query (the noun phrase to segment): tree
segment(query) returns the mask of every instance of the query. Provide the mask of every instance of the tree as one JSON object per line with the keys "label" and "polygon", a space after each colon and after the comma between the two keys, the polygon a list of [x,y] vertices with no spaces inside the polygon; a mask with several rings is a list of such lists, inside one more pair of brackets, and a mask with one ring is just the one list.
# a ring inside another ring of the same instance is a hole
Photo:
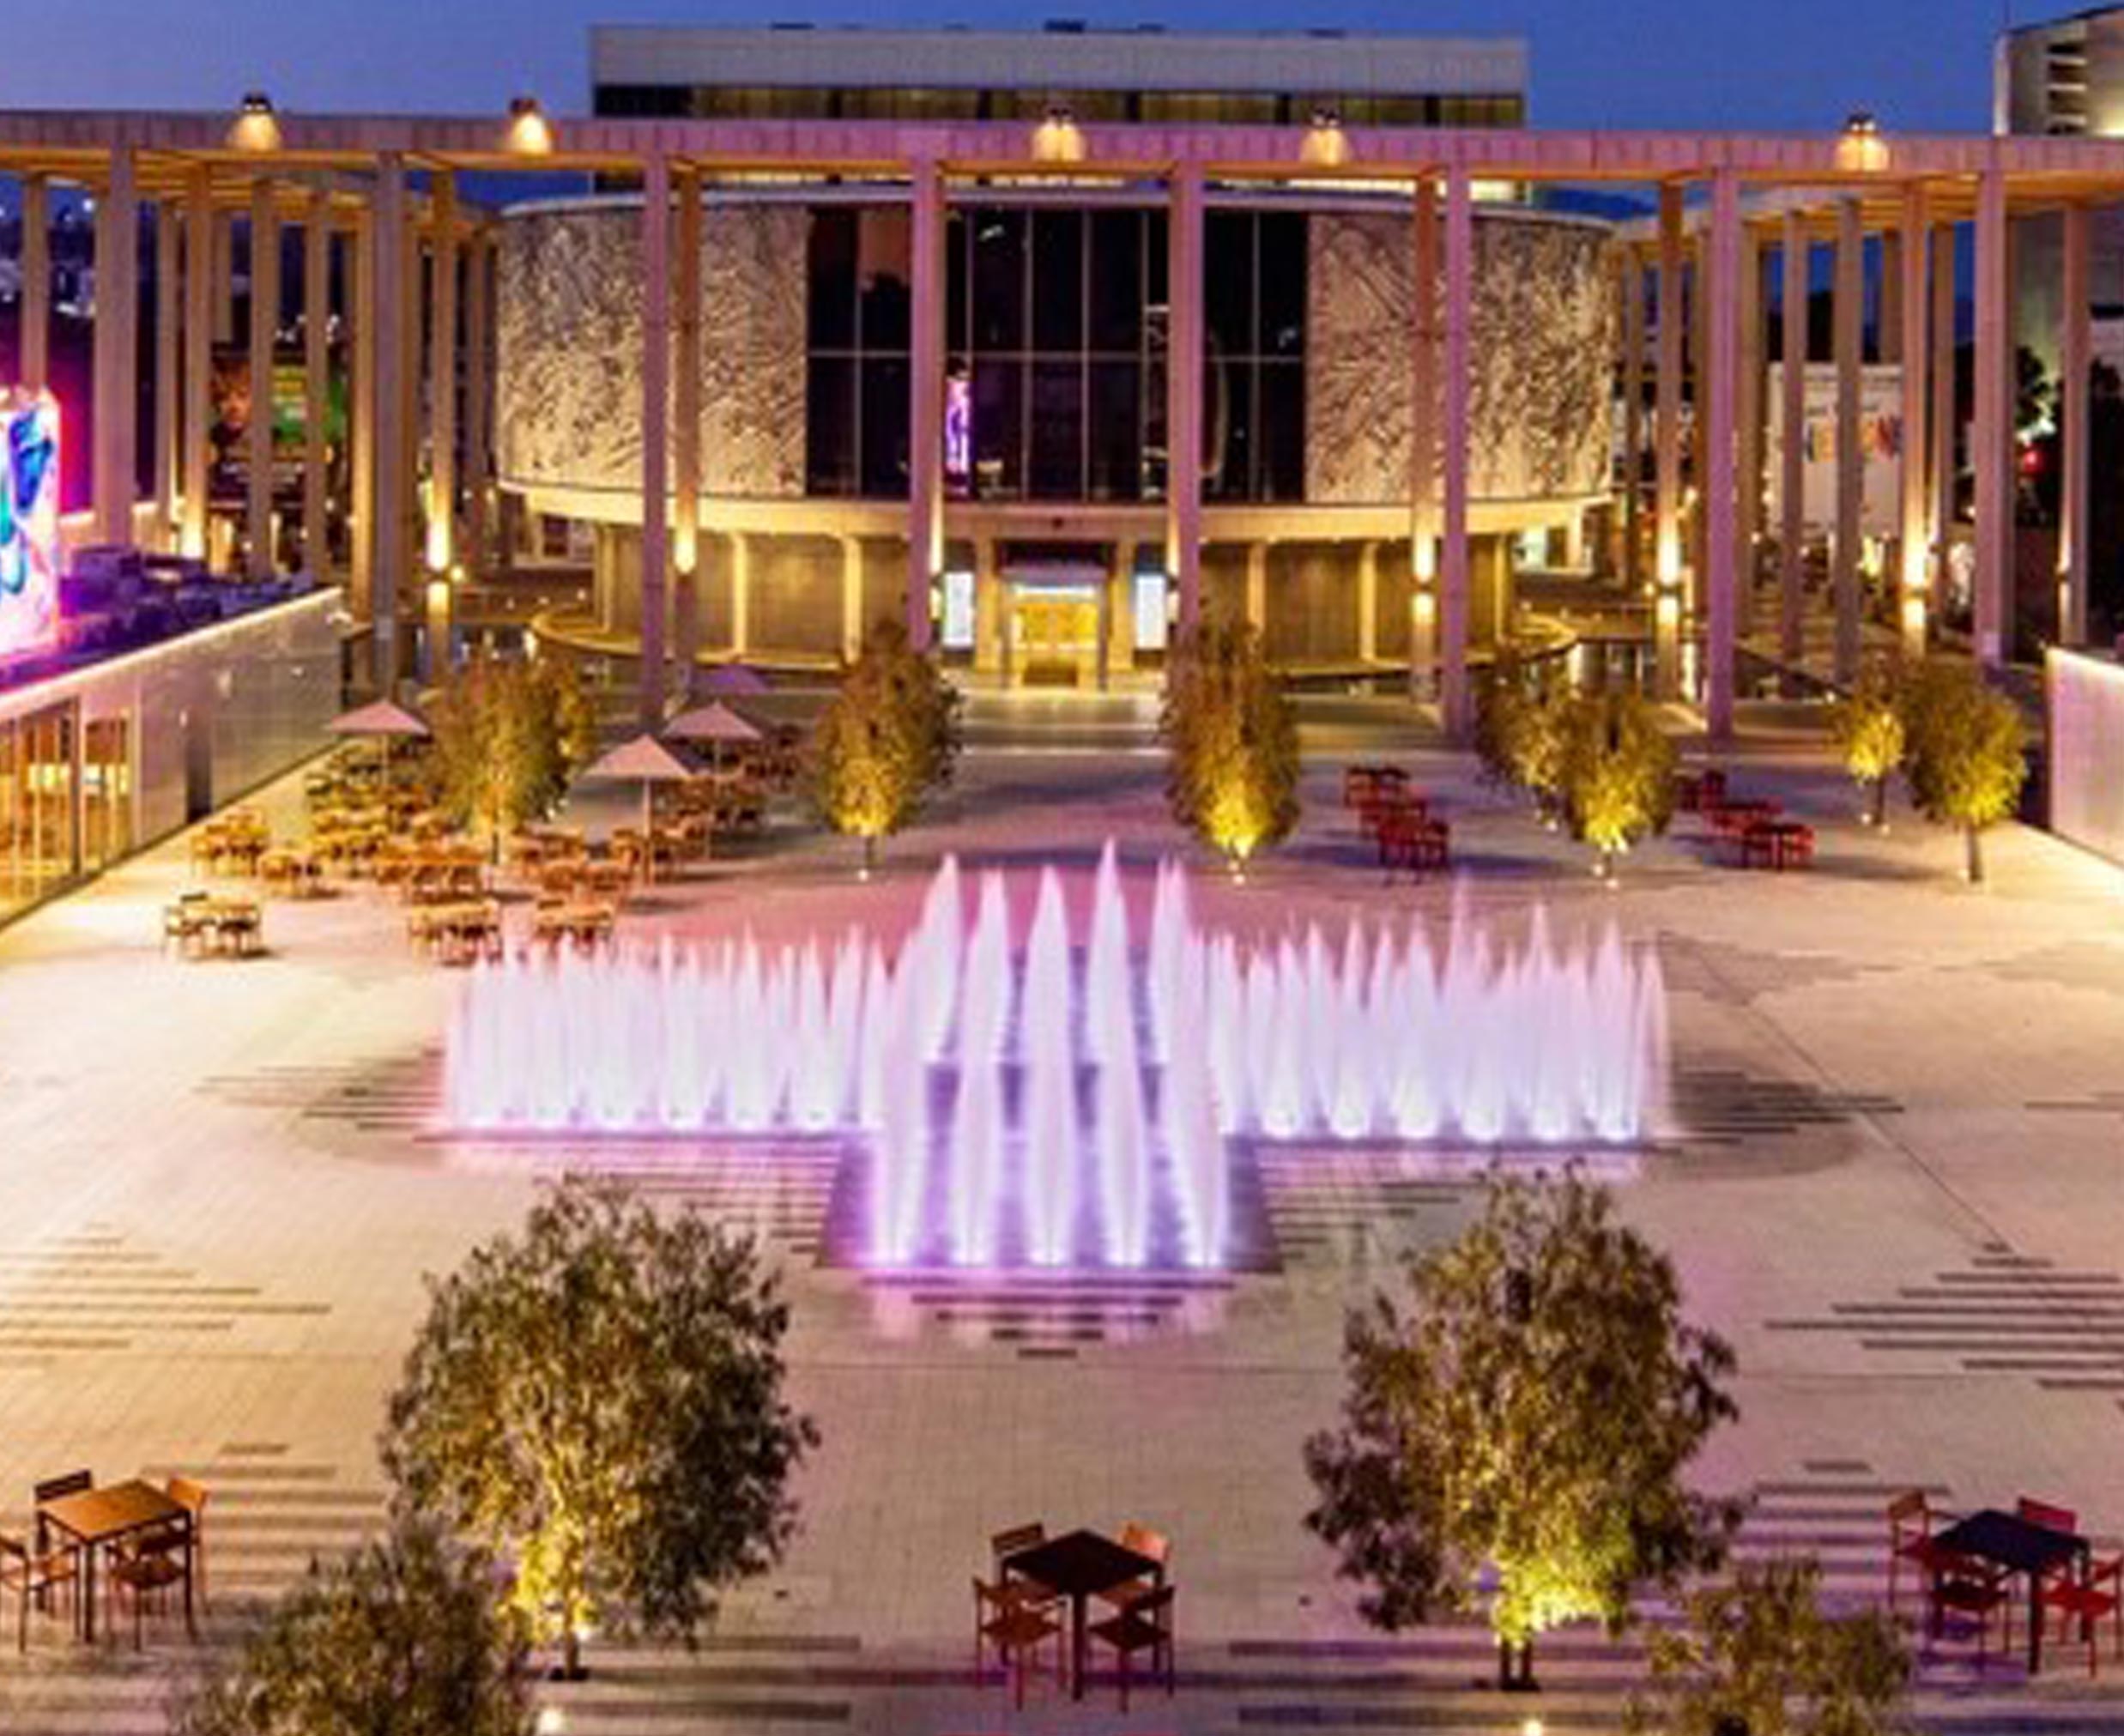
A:
{"label": "tree", "polygon": [[571,777],[596,751],[596,716],[571,668],[554,660],[524,661],[489,656],[473,661],[452,674],[429,706],[439,803],[457,824],[485,828],[496,851],[505,833],[548,814],[566,793]]}
{"label": "tree", "polygon": [[1741,1566],[1730,1583],[1691,1591],[1683,1600],[1681,1627],[1648,1636],[1652,1697],[1632,1697],[1626,1727],[1661,1736],[1715,1736],[1736,1728],[1751,1736],[1891,1736],[1909,1727],[1902,1714],[1912,1667],[1902,1635],[1890,1614],[1871,1608],[1838,1618],[1824,1613],[1818,1597],[1819,1569],[1811,1557]]}
{"label": "tree", "polygon": [[524,1736],[531,1729],[521,1630],[496,1604],[489,1564],[447,1543],[433,1525],[401,1523],[388,1536],[311,1574],[239,1648],[179,1703],[172,1724],[176,1736]]}
{"label": "tree", "polygon": [[1980,835],[1986,828],[2014,814],[2027,773],[2021,713],[2008,698],[1988,688],[1973,667],[1958,661],[1935,658],[1922,665],[1904,685],[1901,708],[1905,740],[1903,768],[1915,807],[1934,824],[1960,826],[1965,838],[1965,876],[1973,885],[1984,880]]}
{"label": "tree", "polygon": [[1683,1321],[1679,1281],[1670,1261],[1615,1219],[1613,1197],[1573,1169],[1554,1182],[1492,1175],[1481,1218],[1455,1242],[1410,1261],[1405,1307],[1383,1292],[1348,1320],[1345,1358],[1349,1382],[1340,1426],[1310,1437],[1304,1453],[1319,1501],[1305,1522],[1339,1552],[1340,1574],[1367,1587],[1359,1606],[1365,1618],[1390,1631],[1486,1603],[1504,1685],[1532,1685],[1532,1644],[1540,1633],[1565,1621],[1595,1617],[1619,1630],[1639,1585],[1668,1586],[1719,1561],[1736,1511],[1685,1489],[1682,1471],[1713,1430],[1738,1413],[1723,1388],[1734,1360],[1723,1340]]}
{"label": "tree", "polygon": [[1650,705],[1633,693],[1585,696],[1572,701],[1564,729],[1561,784],[1573,835],[1592,845],[1599,855],[1598,870],[1604,877],[1613,875],[1615,858],[1643,838],[1663,833],[1672,816],[1677,753]]}
{"label": "tree", "polygon": [[814,726],[808,757],[811,799],[822,819],[835,830],[862,839],[866,876],[873,865],[877,839],[898,832],[932,790],[950,780],[959,749],[959,698],[931,658],[912,650],[901,627],[882,622],[873,630],[856,662],[844,670],[838,689]]}
{"label": "tree", "polygon": [[1237,874],[1258,849],[1281,842],[1294,829],[1299,816],[1300,759],[1295,707],[1267,661],[1259,634],[1245,622],[1209,618],[1183,636],[1173,649],[1160,721],[1169,754],[1168,801],[1175,820],[1225,856]]}
{"label": "tree", "polygon": [[390,1406],[381,1456],[405,1509],[435,1515],[491,1552],[511,1570],[510,1602],[541,1642],[560,1642],[568,1674],[580,1673],[580,1638],[590,1626],[691,1637],[713,1610],[713,1591],[771,1566],[792,1535],[796,1511],[785,1485],[817,1431],[784,1401],[780,1345],[790,1317],[749,1237],[730,1237],[689,1209],[666,1220],[615,1186],[569,1179],[532,1209],[520,1238],[505,1235],[475,1250],[457,1273],[430,1284],[430,1307]]}
{"label": "tree", "polygon": [[1836,704],[1831,711],[1831,730],[1848,771],[1868,798],[1867,824],[1885,826],[1887,781],[1902,762],[1904,750],[1904,722],[1898,683],[1893,664],[1878,659],[1865,669],[1850,693]]}
{"label": "tree", "polygon": [[1486,775],[1492,783],[1529,794],[1546,820],[1563,807],[1562,785],[1572,703],[1567,690],[1545,671],[1530,678],[1520,661],[1506,653],[1491,666],[1478,693],[1474,746]]}

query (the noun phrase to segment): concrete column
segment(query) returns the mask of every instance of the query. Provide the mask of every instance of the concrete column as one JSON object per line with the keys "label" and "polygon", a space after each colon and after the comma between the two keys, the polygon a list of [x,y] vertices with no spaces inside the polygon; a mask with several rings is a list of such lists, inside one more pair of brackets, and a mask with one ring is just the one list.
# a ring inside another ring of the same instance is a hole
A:
{"label": "concrete column", "polygon": [[2072,647],[2086,643],[2089,568],[2091,426],[2090,420],[2090,322],[2089,209],[2076,203],[2064,210],[2064,260],[2060,353],[2062,464],[2058,571],[2060,578],[2058,632],[2060,643]]}
{"label": "concrete column", "polygon": [[1901,412],[1903,420],[1897,619],[1901,644],[1906,656],[1921,656],[1927,644],[1927,601],[1929,571],[1925,456],[1927,451],[1927,328],[1929,229],[1925,188],[1915,184],[1905,190],[1897,258],[1898,331],[1897,345],[1902,367]]}
{"label": "concrete column", "polygon": [[1974,411],[1970,453],[1975,483],[1974,572],[1975,650],[1980,665],[1988,669],[2000,668],[2008,657],[2011,620],[2013,480],[2008,470],[2013,409],[2006,386],[2012,354],[2007,263],[2007,202],[2004,174],[1994,166],[1981,173],[1977,189]]}
{"label": "concrete column", "polygon": [[860,651],[864,629],[862,608],[863,584],[862,550],[860,538],[845,535],[839,539],[843,560],[841,647],[844,658],[852,662]]}
{"label": "concrete column", "polygon": [[1473,264],[1473,234],[1471,186],[1467,169],[1456,166],[1448,172],[1444,245],[1445,299],[1443,412],[1443,496],[1440,627],[1442,720],[1449,741],[1465,741],[1472,725],[1472,692],[1467,662],[1470,588],[1469,489]]}
{"label": "concrete column", "polygon": [[1931,607],[1935,616],[1945,604],[1947,560],[1956,516],[1957,351],[1958,285],[1956,274],[1957,226],[1939,225],[1933,234],[1931,291],[1931,408],[1928,422],[1929,443],[1930,530],[1933,548]]}
{"label": "concrete column", "polygon": [[1137,545],[1134,541],[1122,540],[1115,543],[1110,579],[1114,598],[1105,625],[1105,663],[1109,671],[1131,672],[1135,664],[1134,581],[1137,560]]}
{"label": "concrete column", "polygon": [[210,392],[214,228],[211,184],[208,169],[197,166],[188,172],[185,207],[182,459],[183,511],[179,540],[179,552],[188,558],[203,560],[208,556],[209,432],[212,414]]}
{"label": "concrete column", "polygon": [[1001,578],[997,570],[995,539],[988,536],[976,536],[971,543],[974,584],[974,668],[982,673],[999,673],[1005,667],[1005,610]]}
{"label": "concrete column", "polygon": [[491,233],[482,229],[467,239],[464,271],[465,372],[463,492],[465,505],[464,534],[461,558],[475,574],[487,572],[492,560],[493,523],[493,383],[491,315],[495,249]]}
{"label": "concrete column", "polygon": [[350,609],[358,620],[373,619],[373,578],[378,508],[375,416],[378,398],[376,334],[376,224],[373,205],[365,204],[358,209],[349,251],[351,311],[349,522]]}
{"label": "concrete column", "polygon": [[378,688],[388,693],[396,684],[399,591],[409,580],[410,526],[402,488],[410,442],[402,375],[407,338],[407,201],[402,159],[396,151],[379,154],[365,251],[367,337],[360,342],[366,361],[366,422],[370,432],[366,504],[359,531],[367,555],[370,614],[374,638],[374,672]]}
{"label": "concrete column", "polygon": [[21,197],[20,370],[22,384],[35,390],[48,384],[51,292],[49,179],[41,172],[24,175],[21,186]]}
{"label": "concrete column", "polygon": [[1644,416],[1645,283],[1642,260],[1636,248],[1626,242],[1619,251],[1622,276],[1622,319],[1625,466],[1624,469],[1622,572],[1633,595],[1643,584],[1642,466]]}
{"label": "concrete column", "polygon": [[403,432],[399,466],[388,480],[389,493],[384,498],[392,504],[402,523],[404,560],[401,572],[403,584],[411,594],[404,600],[418,604],[417,587],[425,566],[423,479],[421,473],[426,428],[422,414],[423,382],[426,378],[424,318],[426,249],[422,221],[415,202],[408,197],[401,251],[401,317],[398,345],[390,354],[388,365],[399,386],[401,426]]}
{"label": "concrete column", "polygon": [[158,510],[160,545],[166,550],[175,547],[179,489],[179,358],[182,305],[181,230],[177,206],[166,195],[156,201],[155,325],[153,439],[154,493]]}
{"label": "concrete column", "polygon": [[702,229],[701,181],[699,171],[689,169],[676,177],[676,259],[671,289],[675,302],[674,464],[675,494],[674,506],[675,629],[679,666],[690,681],[699,644],[698,583],[700,495],[702,486],[701,408],[701,269]]}
{"label": "concrete column", "polygon": [[1436,697],[1438,684],[1437,628],[1437,528],[1439,515],[1439,296],[1440,240],[1436,179],[1426,176],[1416,183],[1413,209],[1412,387],[1411,448],[1411,598],[1410,676],[1412,698],[1424,701]]}
{"label": "concrete column", "polygon": [[430,177],[432,223],[429,366],[429,484],[425,559],[430,575],[447,574],[457,560],[459,283],[458,209],[455,174],[440,169]]}
{"label": "concrete column", "polygon": [[932,638],[931,596],[944,560],[944,527],[942,427],[945,361],[946,243],[947,227],[941,168],[934,159],[923,159],[911,165],[911,321],[910,367],[910,483],[905,630],[912,646],[927,650]]}
{"label": "concrete column", "polygon": [[[669,160],[659,152],[648,157],[644,164],[642,233],[643,307],[640,648],[640,721],[644,730],[662,726],[666,683],[667,571],[669,563],[669,281],[670,178]],[[744,648],[743,621],[734,609],[734,632],[741,653]],[[742,557],[734,557],[734,573]]]}
{"label": "concrete column", "polygon": [[1779,644],[1781,661],[1789,668],[1797,668],[1804,656],[1805,452],[1806,381],[1808,360],[1808,319],[1810,248],[1801,214],[1788,210],[1783,219],[1782,241],[1782,327],[1780,493],[1781,496]]}
{"label": "concrete column", "polygon": [[134,541],[133,510],[136,497],[136,329],[138,278],[136,163],[130,146],[112,151],[107,179],[96,204],[96,302],[94,330],[94,399],[93,494],[99,540],[124,545]]}
{"label": "concrete column", "polygon": [[747,533],[735,531],[730,534],[730,602],[731,650],[733,656],[741,658],[748,655],[752,647],[750,624],[752,584],[750,566],[751,542]]}
{"label": "concrete column", "polygon": [[1357,643],[1359,660],[1368,665],[1377,660],[1377,641],[1378,543],[1367,540],[1360,545],[1357,589],[1358,625]]}
{"label": "concrete column", "polygon": [[1764,425],[1764,260],[1758,234],[1744,227],[1740,241],[1740,279],[1738,287],[1739,352],[1736,449],[1738,475],[1735,532],[1739,565],[1735,632],[1744,639],[1753,631],[1758,553],[1763,529]]}
{"label": "concrete column", "polygon": [[1861,440],[1861,400],[1864,296],[1864,239],[1860,201],[1853,197],[1838,201],[1833,297],[1833,318],[1837,378],[1836,425],[1837,459],[1836,522],[1831,572],[1835,614],[1834,676],[1838,685],[1848,684],[1856,679],[1860,662],[1864,465]]}
{"label": "concrete column", "polygon": [[1880,235],[1876,327],[1877,355],[1882,364],[1898,364],[1904,359],[1905,309],[1903,230],[1886,230]]}
{"label": "concrete column", "polygon": [[249,545],[248,572],[255,579],[270,578],[275,572],[273,439],[274,359],[279,304],[279,230],[274,184],[262,174],[251,180],[250,206],[250,282],[248,342],[251,396],[248,446],[247,537]]}
{"label": "concrete column", "polygon": [[1701,420],[1704,462],[1702,493],[1706,566],[1705,712],[1708,732],[1714,741],[1728,742],[1734,733],[1739,544],[1736,498],[1736,443],[1740,386],[1740,301],[1743,251],[1737,178],[1731,170],[1720,170],[1713,178],[1711,227],[1705,251],[1709,271],[1706,390]]}
{"label": "concrete column", "polygon": [[217,209],[213,219],[211,264],[213,275],[211,295],[212,342],[218,345],[228,345],[235,341],[233,281],[234,221],[233,210]]}
{"label": "concrete column", "polygon": [[1257,539],[1247,544],[1244,605],[1246,624],[1256,632],[1265,636],[1267,629],[1268,560],[1268,546],[1265,541]]}
{"label": "concrete column", "polygon": [[330,399],[329,372],[332,230],[329,194],[320,188],[312,192],[304,217],[304,378],[306,433],[303,469],[303,567],[316,578],[327,578],[332,567],[330,544],[327,455],[325,431]]}
{"label": "concrete column", "polygon": [[1180,625],[1184,632],[1198,624],[1201,614],[1201,585],[1203,329],[1203,179],[1198,166],[1177,165],[1171,179],[1168,219],[1167,499],[1168,502],[1167,566],[1178,585]]}
{"label": "concrete column", "polygon": [[1669,183],[1660,188],[1656,354],[1655,627],[1655,691],[1665,699],[1679,693],[1679,646],[1685,578],[1681,542],[1680,422],[1681,419],[1684,328],[1682,294],[1684,188]]}
{"label": "concrete column", "polygon": [[1700,233],[1690,244],[1686,379],[1691,416],[1687,473],[1692,485],[1683,498],[1690,505],[1685,562],[1688,571],[1685,611],[1688,624],[1698,623],[1703,612],[1707,578],[1705,517],[1703,504],[1708,457],[1705,402],[1709,367],[1709,235]]}

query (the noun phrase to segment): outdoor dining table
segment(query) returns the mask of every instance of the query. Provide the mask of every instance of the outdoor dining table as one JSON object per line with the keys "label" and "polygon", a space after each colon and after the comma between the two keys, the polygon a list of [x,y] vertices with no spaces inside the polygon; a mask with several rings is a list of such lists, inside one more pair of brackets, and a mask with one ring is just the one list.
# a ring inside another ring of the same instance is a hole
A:
{"label": "outdoor dining table", "polygon": [[82,1638],[92,1642],[95,1636],[95,1572],[98,1552],[140,1533],[168,1527],[183,1534],[186,1556],[185,1610],[188,1631],[195,1632],[191,1552],[193,1545],[191,1516],[186,1509],[160,1488],[143,1480],[135,1479],[51,1499],[38,1505],[37,1515],[45,1526],[62,1533],[81,1549],[82,1582],[79,1605]]}
{"label": "outdoor dining table", "polygon": [[2043,1576],[2067,1562],[2077,1562],[2083,1570],[2091,1550],[2089,1539],[2077,1533],[2054,1529],[2000,1509],[1984,1509],[1970,1515],[1936,1534],[1932,1542],[1939,1552],[1979,1559],[2026,1577],[2029,1613],[2028,1666],[2031,1677],[2040,1672],[2044,1619],[2040,1583]]}
{"label": "outdoor dining table", "polygon": [[1080,1528],[1002,1558],[1004,1575],[1020,1575],[1069,1598],[1071,1605],[1071,1696],[1082,1700],[1085,1692],[1089,1601],[1096,1595],[1135,1581],[1147,1578],[1162,1584],[1164,1564],[1094,1531]]}

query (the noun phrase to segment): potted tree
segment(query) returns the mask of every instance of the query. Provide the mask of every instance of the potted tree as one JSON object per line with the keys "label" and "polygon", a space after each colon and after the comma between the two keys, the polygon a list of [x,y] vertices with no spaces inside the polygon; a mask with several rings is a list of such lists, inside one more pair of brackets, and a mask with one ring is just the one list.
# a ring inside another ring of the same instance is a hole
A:
{"label": "potted tree", "polygon": [[945,680],[933,659],[913,651],[899,625],[885,622],[874,630],[814,728],[808,758],[808,784],[814,809],[832,829],[862,841],[862,876],[868,878],[874,866],[878,840],[900,831],[933,790],[950,780],[959,749],[959,695]]}
{"label": "potted tree", "polygon": [[1972,666],[1937,658],[1922,666],[1903,688],[1902,708],[1905,741],[1903,767],[1914,804],[1929,821],[1961,829],[1965,844],[1964,877],[1972,885],[1984,880],[1982,835],[1987,828],[2014,814],[2027,773],[2023,720],[2012,700],[1986,687]]}
{"label": "potted tree", "polygon": [[1893,665],[1882,659],[1870,662],[1853,690],[1831,709],[1831,730],[1847,769],[1867,801],[1861,815],[1865,824],[1885,828],[1888,780],[1903,762],[1905,743],[1904,719],[1898,680]]}
{"label": "potted tree", "polygon": [[1637,694],[1628,693],[1583,697],[1572,701],[1564,724],[1559,781],[1572,833],[1596,850],[1596,874],[1613,883],[1617,858],[1642,838],[1663,833],[1672,817],[1677,753],[1650,705]]}
{"label": "potted tree", "polygon": [[1235,878],[1243,879],[1246,864],[1259,849],[1281,842],[1294,829],[1300,814],[1300,761],[1295,709],[1266,658],[1257,632],[1244,623],[1211,618],[1190,631],[1175,646],[1160,718],[1168,753],[1168,801],[1174,818],[1225,858]]}

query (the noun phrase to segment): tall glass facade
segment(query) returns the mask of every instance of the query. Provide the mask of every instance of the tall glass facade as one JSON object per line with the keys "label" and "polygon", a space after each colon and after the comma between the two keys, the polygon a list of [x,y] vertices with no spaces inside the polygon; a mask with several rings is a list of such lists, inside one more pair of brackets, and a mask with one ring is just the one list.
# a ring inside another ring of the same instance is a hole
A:
{"label": "tall glass facade", "polygon": [[[966,204],[951,212],[947,227],[946,482],[957,497],[983,500],[1158,501],[1165,491],[1166,215],[1162,209]],[[814,496],[903,499],[907,489],[910,221],[905,208],[823,207],[814,210],[808,261],[806,490]],[[1223,501],[1292,501],[1303,498],[1306,229],[1303,214],[1218,210],[1206,220],[1205,493]]]}

